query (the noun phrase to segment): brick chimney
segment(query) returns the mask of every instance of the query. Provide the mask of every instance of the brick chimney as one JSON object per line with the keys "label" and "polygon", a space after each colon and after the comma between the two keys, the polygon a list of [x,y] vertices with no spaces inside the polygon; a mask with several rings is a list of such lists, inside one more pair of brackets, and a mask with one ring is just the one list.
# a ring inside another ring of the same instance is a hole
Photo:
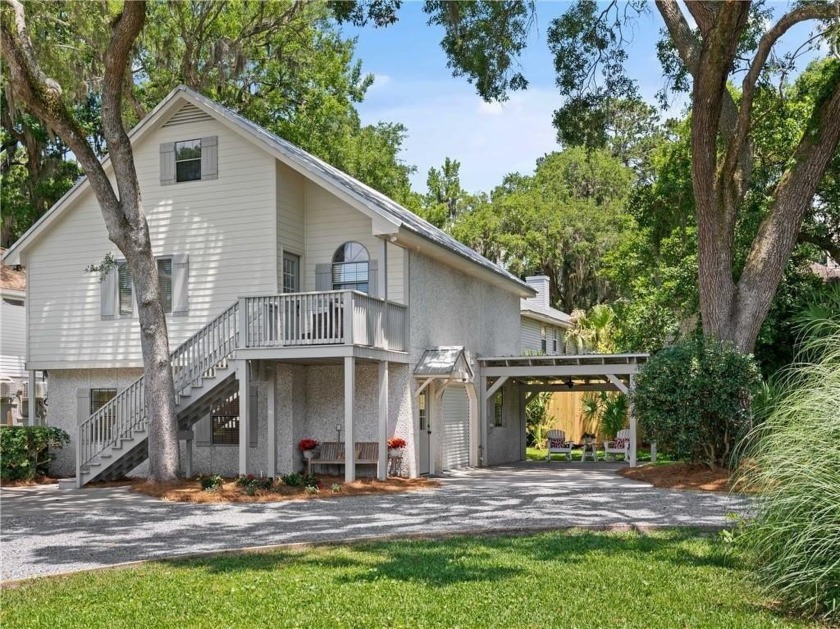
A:
{"label": "brick chimney", "polygon": [[528,299],[527,301],[541,307],[548,308],[550,307],[550,298],[549,294],[550,290],[550,280],[548,276],[543,275],[526,277],[526,283],[536,291],[537,295],[533,298]]}

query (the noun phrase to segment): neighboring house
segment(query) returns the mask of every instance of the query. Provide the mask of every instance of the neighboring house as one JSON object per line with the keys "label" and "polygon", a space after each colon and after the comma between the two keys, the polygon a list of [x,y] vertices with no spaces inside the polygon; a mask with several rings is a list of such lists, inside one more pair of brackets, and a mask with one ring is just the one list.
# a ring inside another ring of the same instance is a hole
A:
{"label": "neighboring house", "polygon": [[[384,461],[386,438],[401,435],[408,442],[402,463],[406,475],[520,460],[523,454],[519,391],[510,382],[498,421],[509,430],[484,430],[493,403],[478,404],[478,356],[520,355],[520,299],[535,296],[530,286],[449,237],[390,199],[224,107],[182,86],[168,95],[130,134],[166,309],[180,426],[182,465],[192,473],[287,473],[302,467],[297,445],[300,439],[378,441],[380,461]],[[147,451],[140,342],[131,280],[121,259],[104,280],[84,269],[114,251],[90,185],[83,179],[6,253],[6,262],[27,269],[28,369],[50,370],[50,403],[47,422],[70,432],[72,444],[59,453],[54,473],[78,476],[79,484],[129,473],[142,474]],[[356,466],[346,465],[346,478],[353,478]]]}
{"label": "neighboring house", "polygon": [[558,355],[565,354],[565,331],[574,327],[573,321],[569,315],[552,307],[550,303],[550,279],[546,276],[528,276],[525,281],[537,292],[535,297],[521,299],[521,350],[523,355],[535,354],[542,355]]}
{"label": "neighboring house", "polygon": [[[30,383],[25,364],[26,346],[26,324],[25,311],[26,277],[24,272],[0,263],[0,342],[0,423],[12,423],[19,424],[28,422],[29,395]],[[34,379],[37,399],[36,411],[42,411],[46,388],[40,373]],[[5,255],[5,250],[0,248],[0,256]]]}

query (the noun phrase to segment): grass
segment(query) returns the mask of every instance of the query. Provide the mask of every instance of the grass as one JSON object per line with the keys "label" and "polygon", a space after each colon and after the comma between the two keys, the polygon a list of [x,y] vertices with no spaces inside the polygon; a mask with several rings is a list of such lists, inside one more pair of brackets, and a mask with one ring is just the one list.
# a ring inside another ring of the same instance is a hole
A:
{"label": "grass", "polygon": [[364,627],[695,627],[799,627],[818,626],[776,615],[745,580],[745,573],[714,534],[684,529],[672,529],[652,533],[571,531],[519,536],[457,538],[428,541],[401,541],[217,556],[208,558],[154,563],[31,582],[0,592],[0,626],[7,627]]}
{"label": "grass", "polygon": [[[543,448],[538,448],[528,447],[526,450],[526,460],[533,461],[544,461],[546,458],[547,450]],[[650,451],[640,449],[637,453],[637,462],[642,463],[650,461]],[[660,452],[657,455],[657,464],[673,462],[672,458]],[[577,449],[572,452],[572,461],[581,461],[581,450]],[[553,461],[565,461],[565,455],[554,454]],[[604,461],[604,450],[600,448],[597,452],[599,460]]]}

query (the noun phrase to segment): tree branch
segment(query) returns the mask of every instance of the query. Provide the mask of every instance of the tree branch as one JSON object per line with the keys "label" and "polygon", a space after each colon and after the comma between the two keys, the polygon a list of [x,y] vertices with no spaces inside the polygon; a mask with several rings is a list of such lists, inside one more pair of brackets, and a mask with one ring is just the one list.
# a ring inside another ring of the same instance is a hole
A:
{"label": "tree branch", "polygon": [[[817,4],[806,4],[798,7],[784,16],[762,36],[756,53],[742,84],[742,95],[733,136],[728,145],[720,177],[724,182],[736,181],[740,155],[745,149],[751,126],[753,104],[758,80],[775,43],[792,27],[802,22],[817,19],[828,19],[835,15],[836,9],[833,5]],[[746,186],[740,191],[738,202],[742,199],[746,191]]]}
{"label": "tree branch", "polygon": [[[775,189],[769,213],[761,223],[748,255],[739,284],[739,301],[744,304],[755,298],[755,294],[765,283],[772,282],[774,287],[780,281],[784,267],[796,242],[804,216],[826,169],[834,156],[840,140],[840,64],[836,64],[832,76],[833,90],[826,90],[825,95],[815,106],[805,131],[791,160],[791,165],[781,178]],[[744,311],[755,315],[754,311],[745,308]]]}
{"label": "tree branch", "polygon": [[[134,44],[144,25],[146,6],[145,1],[131,1],[125,3],[122,13],[117,16],[112,24],[112,36],[105,53],[105,68],[103,81],[102,110],[103,134],[107,142],[121,203],[121,209],[125,219],[134,231],[147,229],[145,220],[141,212],[136,211],[140,206],[140,194],[130,141],[124,127],[122,116],[122,96],[125,83],[125,76]],[[132,215],[124,215],[128,209]]]}
{"label": "tree branch", "polygon": [[[11,10],[0,11],[0,52],[8,67],[9,79],[18,100],[22,102],[39,118],[61,135],[62,139],[73,152],[84,169],[101,206],[111,208],[118,207],[118,200],[103,168],[86,139],[85,134],[69,113],[62,96],[62,91],[58,83],[44,74],[37,61],[27,27],[24,6],[17,0],[3,0]],[[120,226],[117,214],[103,212],[109,233],[118,233]]]}

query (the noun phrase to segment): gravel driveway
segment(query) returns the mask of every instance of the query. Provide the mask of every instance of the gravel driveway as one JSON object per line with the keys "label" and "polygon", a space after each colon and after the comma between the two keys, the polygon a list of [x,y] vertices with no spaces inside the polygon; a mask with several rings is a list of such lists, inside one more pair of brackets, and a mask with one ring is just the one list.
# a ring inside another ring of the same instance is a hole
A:
{"label": "gravel driveway", "polygon": [[747,498],[722,494],[656,489],[645,483],[626,479],[614,473],[618,466],[608,464],[524,463],[510,466],[461,471],[442,478],[443,488],[399,494],[266,503],[207,505],[162,502],[118,487],[59,492],[54,486],[1,490],[0,498],[0,581],[111,565],[129,561],[209,551],[280,544],[428,534],[615,525],[662,526],[725,526],[727,512],[745,513],[750,506]]}

